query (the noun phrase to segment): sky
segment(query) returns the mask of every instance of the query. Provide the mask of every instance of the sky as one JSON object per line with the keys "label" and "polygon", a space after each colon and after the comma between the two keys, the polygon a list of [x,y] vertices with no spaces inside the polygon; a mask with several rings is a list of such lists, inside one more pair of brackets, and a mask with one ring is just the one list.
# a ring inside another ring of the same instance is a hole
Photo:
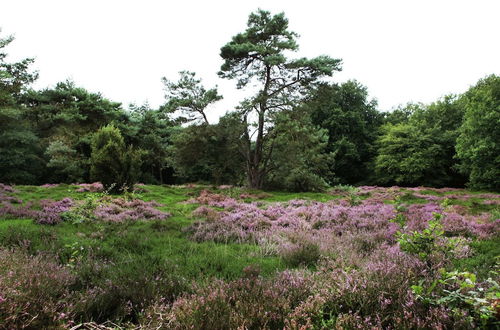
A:
{"label": "sky", "polygon": [[334,74],[330,81],[338,83],[355,79],[368,88],[370,97],[378,100],[379,110],[386,111],[406,102],[430,103],[447,94],[464,92],[479,79],[490,74],[500,74],[500,0],[363,0],[285,1],[277,0],[255,1],[194,1],[144,0],[138,1],[116,0],[2,0],[0,15],[1,38],[13,34],[16,39],[6,50],[9,55],[8,61],[29,57],[35,57],[34,69],[39,71],[40,76],[33,88],[39,89],[54,86],[57,82],[70,79],[80,86],[123,104],[147,102],[155,108],[164,102],[162,77],[177,81],[179,70],[195,71],[206,87],[218,86],[224,99],[209,109],[209,118],[214,121],[228,110],[233,110],[245,94],[235,89],[235,82],[219,79],[216,73],[221,66],[220,48],[236,34],[244,31],[249,14],[259,8],[275,13],[284,12],[289,21],[290,29],[300,35],[298,56],[312,57],[326,55],[343,60],[342,72]]}

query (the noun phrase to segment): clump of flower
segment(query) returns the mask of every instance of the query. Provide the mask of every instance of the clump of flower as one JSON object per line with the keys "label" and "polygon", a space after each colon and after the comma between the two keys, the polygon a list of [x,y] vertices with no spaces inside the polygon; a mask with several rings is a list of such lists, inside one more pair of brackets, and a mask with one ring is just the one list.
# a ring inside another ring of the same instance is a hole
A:
{"label": "clump of flower", "polygon": [[190,204],[197,203],[210,206],[229,209],[236,207],[238,205],[238,201],[233,198],[227,196],[223,194],[217,194],[205,189],[200,192],[199,196],[186,202]]}
{"label": "clump of flower", "polygon": [[98,182],[94,182],[94,183],[87,184],[83,183],[81,184],[77,184],[78,187],[81,187],[75,191],[80,192],[102,192],[104,191],[104,187],[102,183]]}
{"label": "clump of flower", "polygon": [[263,199],[267,198],[271,196],[272,195],[264,192],[260,192],[258,193],[244,193],[240,194],[239,198],[242,199]]}
{"label": "clump of flower", "polygon": [[121,198],[116,198],[97,206],[94,213],[95,217],[100,220],[110,222],[120,222],[142,220],[163,220],[171,216],[169,213],[158,210],[159,209],[154,208],[162,205],[154,201],[146,202],[138,199],[128,200]]}
{"label": "clump of flower", "polygon": [[44,184],[39,187],[46,188],[54,188],[59,186],[59,184],[55,184],[47,183],[48,184]]}
{"label": "clump of flower", "polygon": [[16,192],[12,186],[7,185],[0,183],[0,203],[11,203],[18,204],[22,203],[22,201],[16,197],[11,195]]}
{"label": "clump of flower", "polygon": [[[0,205],[0,216],[8,216],[14,218],[20,219],[27,218],[33,218],[35,215],[36,211],[32,210],[31,208],[32,204],[31,203],[27,203],[24,205],[13,205],[11,202],[7,201],[3,201]],[[17,200],[16,203],[14,204],[17,204]]]}
{"label": "clump of flower", "polygon": [[204,218],[209,221],[211,221],[219,219],[220,215],[220,213],[212,208],[202,205],[192,212],[192,216],[196,218]]}
{"label": "clump of flower", "polygon": [[12,186],[1,183],[0,184],[0,194],[5,193],[14,193],[15,191],[13,187]]}
{"label": "clump of flower", "polygon": [[41,224],[54,225],[60,223],[62,220],[62,213],[69,211],[74,204],[72,199],[67,197],[59,201],[54,202],[46,201],[42,202],[42,210],[34,213],[34,218],[36,223]]}

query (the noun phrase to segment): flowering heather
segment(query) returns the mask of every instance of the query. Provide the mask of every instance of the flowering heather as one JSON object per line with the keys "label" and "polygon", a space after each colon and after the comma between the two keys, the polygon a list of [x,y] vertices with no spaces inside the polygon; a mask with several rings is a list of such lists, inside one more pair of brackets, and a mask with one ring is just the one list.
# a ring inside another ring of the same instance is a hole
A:
{"label": "flowering heather", "polygon": [[156,304],[146,310],[141,321],[142,325],[147,328],[198,329],[268,328],[285,329],[334,328],[439,328],[469,328],[478,326],[477,320],[469,317],[469,311],[465,309],[452,309],[445,305],[429,306],[415,295],[410,288],[413,283],[432,283],[435,278],[433,274],[428,272],[424,263],[414,257],[401,252],[397,246],[380,250],[369,257],[360,265],[346,269],[336,264],[335,259],[320,264],[315,272],[305,270],[280,272],[270,279],[259,277],[258,272],[252,272],[240,279],[229,282],[215,280],[206,286],[198,286],[194,288],[194,293],[182,296],[171,304]]}
{"label": "flowering heather", "polygon": [[70,271],[45,257],[39,256],[28,256],[24,252],[0,249],[0,296],[0,329],[18,329],[27,328],[34,329],[51,328],[64,323],[69,316],[67,311],[71,309],[69,286],[74,283],[75,277]]}
{"label": "flowering heather", "polygon": [[214,193],[207,190],[202,190],[199,195],[199,196],[193,199],[187,201],[186,203],[197,203],[227,209],[236,207],[239,204],[238,201],[233,198],[226,196],[226,195]]}
{"label": "flowering heather", "polygon": [[0,194],[5,193],[14,193],[15,191],[13,187],[12,186],[1,183],[0,184]]}
{"label": "flowering heather", "polygon": [[263,192],[259,193],[243,193],[239,195],[239,198],[242,199],[264,199],[270,197],[271,197],[271,195],[267,193]]}
{"label": "flowering heather", "polygon": [[122,198],[115,198],[96,207],[94,214],[98,219],[109,222],[119,222],[141,220],[154,220],[152,219],[162,220],[171,217],[169,213],[158,210],[159,209],[154,208],[162,205],[154,201],[150,202],[146,202],[138,199],[130,200],[126,200]]}
{"label": "flowering heather", "polygon": [[[211,240],[223,242],[229,241],[244,242],[255,242],[273,236],[285,235],[295,231],[308,231],[318,235],[322,232],[328,232],[328,234],[340,236],[352,232],[361,232],[370,231],[378,233],[382,231],[387,239],[390,239],[397,229],[396,225],[388,221],[395,216],[394,206],[387,204],[379,205],[367,203],[352,207],[340,205],[335,202],[324,203],[295,200],[286,203],[277,203],[261,209],[257,204],[235,203],[231,201],[231,207],[224,207],[219,219],[212,221],[198,222],[188,229],[192,234],[193,239],[200,241]],[[226,206],[228,201],[214,203],[219,206]]]}
{"label": "flowering heather", "polygon": [[19,204],[23,201],[11,195],[16,192],[11,186],[0,183],[0,203],[6,202],[8,203],[12,203]]}
{"label": "flowering heather", "polygon": [[52,188],[57,187],[60,185],[58,184],[54,184],[46,183],[48,184],[44,184],[39,187],[46,188]]}
{"label": "flowering heather", "polygon": [[[194,241],[204,241],[254,243],[260,245],[265,255],[279,254],[294,264],[310,264],[318,260],[317,250],[322,254],[338,253],[345,256],[345,252],[339,251],[336,247],[348,248],[368,254],[384,244],[395,245],[395,234],[399,232],[411,232],[424,230],[436,212],[442,214],[442,224],[446,235],[485,238],[491,237],[500,233],[500,221],[489,221],[489,214],[471,215],[455,212],[453,207],[444,208],[436,203],[414,204],[405,207],[401,213],[404,217],[404,224],[393,221],[397,214],[394,204],[381,203],[378,199],[384,199],[389,196],[398,196],[399,192],[394,187],[385,192],[380,188],[370,188],[371,191],[381,191],[379,197],[365,199],[358,205],[351,206],[346,200],[335,200],[325,203],[300,200],[292,200],[285,203],[273,203],[263,207],[261,203],[244,203],[223,195],[203,191],[195,201],[204,204],[193,212],[194,218],[203,218],[207,220],[197,222],[185,229]],[[468,247],[464,247],[456,255],[465,256]]]}
{"label": "flowering heather", "polygon": [[70,210],[70,208],[75,204],[71,198],[65,198],[60,201],[53,202],[47,201],[42,202],[42,206],[43,206],[42,210],[34,213],[35,222],[39,224],[44,224],[53,225],[62,222],[61,214]]}
{"label": "flowering heather", "polygon": [[77,184],[80,188],[75,191],[79,192],[102,192],[104,191],[104,187],[102,183],[98,182],[94,182],[94,183],[87,184],[83,183],[81,184]]}
{"label": "flowering heather", "polygon": [[[303,299],[311,294],[312,278],[307,273],[299,271],[286,271],[279,274],[273,279],[266,279],[256,276],[251,276],[227,283],[219,280],[212,281],[207,287],[197,287],[197,293],[179,298],[171,305],[157,305],[148,311],[144,319],[144,324],[148,323],[148,328],[193,329],[235,329],[239,328],[266,329],[277,329],[284,328],[286,316],[292,312],[300,304]],[[164,319],[158,319],[158,314],[164,314]]]}
{"label": "flowering heather", "polygon": [[31,203],[27,203],[26,205],[14,205],[10,202],[6,201],[4,201],[0,203],[0,216],[8,216],[14,218],[22,219],[27,218],[33,218],[35,213],[36,212],[31,209]]}

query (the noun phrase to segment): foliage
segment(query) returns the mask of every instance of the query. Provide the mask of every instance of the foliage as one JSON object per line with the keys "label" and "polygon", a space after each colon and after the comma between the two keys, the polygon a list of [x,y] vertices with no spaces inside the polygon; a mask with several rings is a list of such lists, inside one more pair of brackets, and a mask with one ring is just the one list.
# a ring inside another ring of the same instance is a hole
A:
{"label": "foliage", "polygon": [[458,157],[461,161],[460,167],[463,173],[469,176],[469,185],[477,189],[487,189],[500,190],[500,142],[500,76],[492,75],[481,80],[464,94],[465,110],[464,120],[460,130],[460,135],[458,138],[456,148]]}
{"label": "foliage", "polygon": [[326,151],[333,154],[334,162],[330,165],[336,181],[350,184],[367,181],[367,177],[370,173],[371,162],[375,154],[375,142],[379,127],[382,123],[382,116],[376,109],[377,104],[375,100],[369,100],[367,88],[356,81],[350,81],[340,84],[319,84],[312,89],[302,107],[310,112],[313,124],[327,130],[328,134],[328,142]]}
{"label": "foliage", "polygon": [[440,277],[427,286],[422,283],[418,285],[413,285],[412,289],[415,294],[417,299],[423,301],[426,305],[443,306],[448,306],[455,314],[462,314],[465,309],[468,313],[468,318],[471,323],[475,320],[483,327],[494,327],[500,323],[496,316],[498,312],[496,303],[500,297],[500,285],[494,280],[490,278],[483,283],[478,283],[475,274],[468,272],[460,272],[456,270],[449,272],[441,270]]}
{"label": "foliage", "polygon": [[91,171],[91,179],[102,182],[106,188],[111,189],[112,192],[121,192],[132,189],[137,180],[141,162],[140,157],[141,152],[131,147],[126,147],[124,140],[119,130],[112,125],[108,125],[100,129],[94,136],[92,140]]}
{"label": "foliage", "polygon": [[440,100],[428,106],[420,104],[409,104],[405,107],[395,110],[406,114],[405,120],[397,120],[390,114],[387,119],[388,123],[382,127],[382,134],[377,141],[378,147],[375,163],[377,178],[381,183],[390,184],[443,186],[447,185],[460,186],[464,184],[464,179],[456,170],[457,162],[455,158],[455,147],[457,136],[457,131],[462,122],[463,112],[462,101],[454,96],[447,96]]}
{"label": "foliage", "polygon": [[38,78],[38,72],[29,72],[29,67],[34,61],[33,57],[24,59],[19,62],[11,63],[6,62],[7,53],[4,52],[4,48],[8,46],[15,38],[12,36],[8,36],[0,39],[0,108],[15,106],[22,92],[33,82]]}
{"label": "foliage", "polygon": [[329,177],[329,166],[333,161],[333,157],[325,151],[327,144],[327,139],[325,130],[319,129],[312,124],[307,114],[300,111],[284,112],[276,114],[275,124],[273,132],[276,136],[273,142],[273,154],[269,163],[269,172],[268,177],[265,182],[265,186],[274,188],[292,191],[323,191],[328,185],[324,178]]}
{"label": "foliage", "polygon": [[34,133],[29,124],[24,120],[22,108],[18,103],[21,95],[38,76],[37,72],[30,72],[30,66],[34,60],[30,58],[24,59],[19,62],[13,63],[6,62],[7,54],[3,50],[15,39],[11,36],[0,38],[0,156],[0,182],[32,184],[37,183],[38,179],[35,173],[41,169],[41,163],[39,145],[39,139]]}
{"label": "foliage", "polygon": [[417,255],[421,260],[428,260],[431,254],[440,252],[449,253],[451,249],[449,245],[439,245],[439,241],[443,239],[444,232],[442,224],[440,222],[442,215],[436,213],[433,220],[429,221],[427,228],[420,232],[406,233],[398,233],[398,242],[402,251]]}
{"label": "foliage", "polygon": [[59,140],[55,140],[50,143],[45,151],[45,155],[49,158],[49,160],[46,166],[51,169],[57,171],[61,182],[77,182],[84,181],[88,174],[86,169],[88,169],[88,159],[86,159],[70,146]]}
{"label": "foliage", "polygon": [[244,162],[240,151],[239,138],[241,130],[241,124],[232,116],[225,116],[220,119],[219,124],[211,125],[204,124],[200,125],[193,125],[179,130],[172,138],[172,145],[169,150],[170,154],[170,161],[178,176],[185,180],[203,182],[210,182],[217,185],[225,183],[238,183],[242,181],[242,174],[241,173],[244,168]]}
{"label": "foliage", "polygon": [[56,83],[55,88],[48,88],[38,91],[30,90],[22,95],[21,102],[25,107],[23,111],[23,118],[32,123],[34,132],[38,136],[46,158],[46,171],[42,173],[45,181],[62,182],[88,181],[89,179],[92,134],[101,127],[114,121],[122,121],[127,120],[125,115],[121,109],[119,103],[112,102],[104,98],[99,93],[92,93],[76,85],[70,81]]}
{"label": "foliage", "polygon": [[173,183],[173,171],[169,165],[169,149],[172,143],[172,136],[176,128],[170,120],[166,120],[162,111],[150,109],[149,105],[145,104],[139,107],[133,106],[132,109],[130,126],[126,129],[129,133],[124,134],[134,145],[143,150],[141,158],[142,162],[140,180],[141,182],[162,184],[166,182]]}
{"label": "foliage", "polygon": [[42,164],[39,146],[39,140],[29,126],[27,122],[22,119],[22,113],[19,109],[13,108],[4,108],[0,107],[0,182],[32,184],[37,183],[38,179],[37,172],[42,169]]}

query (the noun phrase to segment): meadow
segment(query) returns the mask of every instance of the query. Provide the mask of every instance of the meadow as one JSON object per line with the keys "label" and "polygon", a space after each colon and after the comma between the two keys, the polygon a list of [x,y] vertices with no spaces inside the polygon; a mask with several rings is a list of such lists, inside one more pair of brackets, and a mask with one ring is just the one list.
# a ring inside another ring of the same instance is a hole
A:
{"label": "meadow", "polygon": [[321,193],[293,193],[253,190],[231,186],[185,185],[181,186],[135,185],[133,191],[120,195],[108,194],[99,183],[89,184],[49,184],[42,186],[0,185],[0,328],[143,329],[234,329],[429,328],[442,329],[492,328],[500,325],[500,194],[451,188],[338,186]]}

